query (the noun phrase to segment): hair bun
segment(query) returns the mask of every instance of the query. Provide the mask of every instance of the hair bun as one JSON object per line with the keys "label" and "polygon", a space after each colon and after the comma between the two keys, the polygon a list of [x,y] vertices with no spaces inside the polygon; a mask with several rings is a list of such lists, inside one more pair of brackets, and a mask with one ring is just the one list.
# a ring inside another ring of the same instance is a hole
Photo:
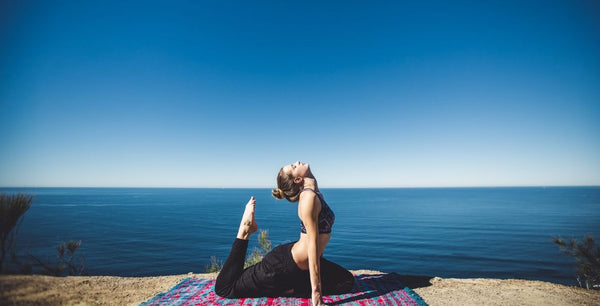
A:
{"label": "hair bun", "polygon": [[283,190],[282,190],[278,188],[272,190],[272,194],[275,198],[280,199],[280,200],[284,198],[285,195],[284,194]]}

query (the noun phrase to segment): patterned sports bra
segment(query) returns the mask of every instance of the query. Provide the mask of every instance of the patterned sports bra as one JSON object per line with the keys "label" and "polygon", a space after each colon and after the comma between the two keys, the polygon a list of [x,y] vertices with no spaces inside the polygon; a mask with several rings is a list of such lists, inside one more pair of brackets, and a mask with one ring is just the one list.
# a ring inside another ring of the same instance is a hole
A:
{"label": "patterned sports bra", "polygon": [[[306,188],[302,191],[309,190],[314,192],[318,197],[321,202],[322,206],[321,210],[318,217],[318,226],[319,234],[331,233],[333,224],[335,220],[335,216],[334,213],[327,204],[321,194],[317,192],[310,188]],[[301,220],[301,233],[307,234],[306,229],[302,221]]]}

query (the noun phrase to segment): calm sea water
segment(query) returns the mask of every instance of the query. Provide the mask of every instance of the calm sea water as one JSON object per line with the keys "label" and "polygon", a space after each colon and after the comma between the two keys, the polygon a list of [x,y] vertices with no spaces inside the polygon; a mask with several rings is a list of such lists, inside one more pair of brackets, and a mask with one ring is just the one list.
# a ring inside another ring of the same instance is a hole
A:
{"label": "calm sea water", "polygon": [[[560,253],[557,246],[550,241],[552,236],[575,237],[591,234],[600,240],[600,187],[554,187],[550,188],[413,188],[391,189],[322,189],[324,196],[337,215],[333,236],[324,256],[350,269],[370,269],[403,274],[448,277],[481,277],[534,279],[566,284],[576,284],[573,259]],[[187,189],[119,188],[0,188],[1,192],[22,192],[35,194],[34,204],[26,214],[18,235],[18,249],[50,260],[55,253],[54,246],[63,241],[82,240],[79,252],[86,257],[87,275],[146,276],[203,272],[213,255],[224,261],[235,236],[244,205],[252,194],[257,198],[257,221],[260,229],[268,229],[272,243],[278,244],[297,240],[299,235],[297,204],[272,199],[269,189]],[[251,248],[258,244],[252,239]]]}

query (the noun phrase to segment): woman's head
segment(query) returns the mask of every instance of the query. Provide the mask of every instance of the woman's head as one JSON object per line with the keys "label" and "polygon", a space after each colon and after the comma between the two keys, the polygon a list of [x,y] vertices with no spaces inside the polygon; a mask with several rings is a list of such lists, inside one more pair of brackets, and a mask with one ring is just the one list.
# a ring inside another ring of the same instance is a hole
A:
{"label": "woman's head", "polygon": [[279,200],[284,198],[291,202],[297,202],[304,185],[304,178],[307,177],[313,178],[309,164],[298,162],[287,165],[281,168],[277,176],[277,184],[278,188],[272,190],[272,195]]}

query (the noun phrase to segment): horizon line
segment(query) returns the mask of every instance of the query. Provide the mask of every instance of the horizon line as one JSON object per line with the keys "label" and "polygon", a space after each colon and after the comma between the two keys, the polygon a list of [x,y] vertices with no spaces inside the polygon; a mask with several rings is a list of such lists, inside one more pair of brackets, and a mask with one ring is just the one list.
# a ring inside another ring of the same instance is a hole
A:
{"label": "horizon line", "polygon": [[[480,185],[460,186],[456,185],[446,186],[377,186],[331,187],[320,187],[324,189],[412,189],[457,188],[455,189],[464,188],[542,188],[565,187],[600,187],[600,183],[599,185]],[[120,188],[159,189],[271,189],[275,187],[224,187],[226,186],[221,187],[179,186],[0,186],[0,188],[99,188],[97,189],[106,188],[106,189],[111,188],[115,189]]]}

